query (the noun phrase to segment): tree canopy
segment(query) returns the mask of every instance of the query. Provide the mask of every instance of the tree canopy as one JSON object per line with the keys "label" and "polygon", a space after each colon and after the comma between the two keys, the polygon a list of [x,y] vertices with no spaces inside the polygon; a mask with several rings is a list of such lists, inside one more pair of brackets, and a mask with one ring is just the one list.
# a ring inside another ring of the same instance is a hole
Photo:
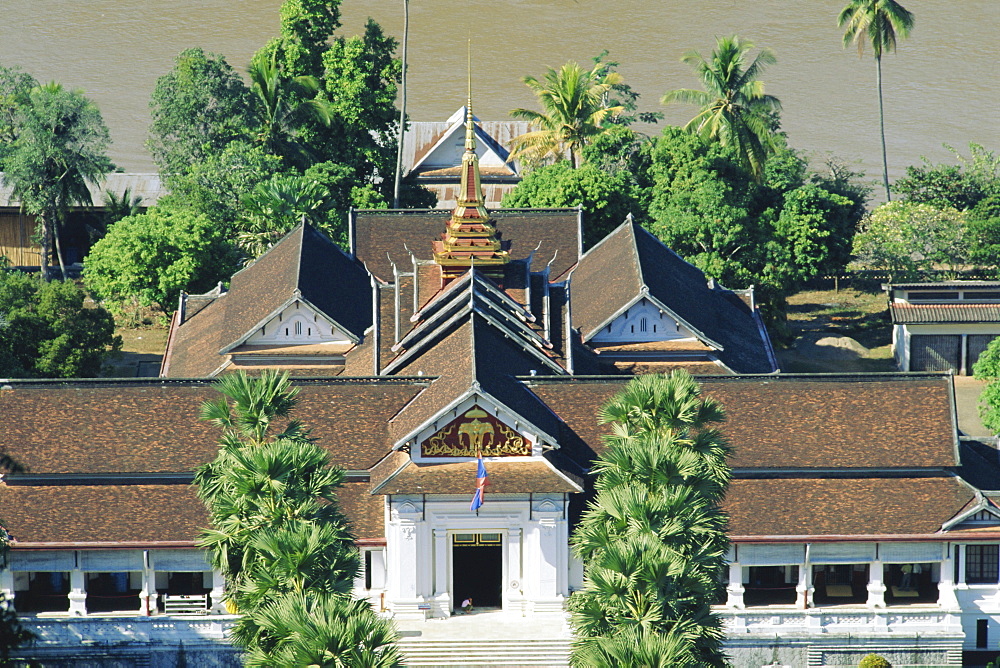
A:
{"label": "tree canopy", "polygon": [[102,308],[91,308],[84,305],[86,295],[75,283],[59,281],[47,282],[40,278],[0,267],[0,377],[50,378],[93,377],[100,375],[102,365],[109,354],[121,348],[122,340],[114,334],[114,322],[111,314]]}
{"label": "tree canopy", "polygon": [[898,37],[907,38],[914,23],[914,15],[894,0],[850,0],[838,16],[838,25],[845,30],[843,40],[845,48],[854,42],[857,46],[859,57],[863,55],[865,47],[870,45],[876,62],[876,75],[879,109],[879,123],[883,163],[883,183],[887,202],[891,200],[886,151],[881,59],[883,53],[895,51]]}
{"label": "tree canopy", "polygon": [[296,405],[298,389],[292,387],[286,375],[267,371],[255,379],[242,373],[223,376],[215,385],[223,396],[202,406],[202,417],[223,429],[217,459],[197,469],[195,479],[199,495],[208,509],[212,527],[203,530],[199,545],[208,550],[211,562],[226,576],[228,602],[243,615],[233,631],[234,642],[246,651],[245,665],[258,666],[287,665],[395,667],[401,665],[391,624],[377,616],[366,601],[352,601],[350,594],[360,563],[348,523],[337,502],[336,491],[344,480],[344,470],[329,464],[329,454],[312,442],[305,427],[290,417]]}
{"label": "tree canopy", "polygon": [[107,154],[110,137],[99,110],[81,91],[64,89],[60,84],[53,82],[23,91],[12,98],[14,106],[12,129],[13,141],[1,153],[4,182],[11,186],[13,195],[20,203],[23,210],[37,217],[41,242],[41,269],[44,277],[49,278],[49,261],[54,241],[59,265],[63,266],[58,227],[71,205],[92,203],[88,184],[101,182],[113,166]]}
{"label": "tree canopy", "polygon": [[175,209],[161,205],[138,215],[127,217],[113,224],[104,237],[94,245],[87,259],[83,277],[85,283],[95,296],[113,310],[121,313],[139,306],[157,305],[167,313],[175,311],[180,291],[201,293],[211,289],[220,280],[227,278],[235,270],[235,254],[220,228],[208,218],[189,209]]}

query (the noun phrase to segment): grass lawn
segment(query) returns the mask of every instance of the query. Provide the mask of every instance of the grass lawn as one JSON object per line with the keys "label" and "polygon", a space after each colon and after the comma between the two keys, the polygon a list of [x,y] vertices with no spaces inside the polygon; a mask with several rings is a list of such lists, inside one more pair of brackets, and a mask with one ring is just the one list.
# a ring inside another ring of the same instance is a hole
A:
{"label": "grass lawn", "polygon": [[870,292],[850,288],[838,290],[803,291],[788,298],[788,323],[794,337],[793,343],[785,349],[777,351],[782,372],[872,372],[896,370],[891,351],[891,325],[888,318],[886,296],[882,291]]}
{"label": "grass lawn", "polygon": [[142,376],[158,376],[159,368],[165,350],[168,328],[160,323],[159,314],[144,318],[133,326],[127,326],[121,323],[116,326],[115,333],[123,339],[122,351],[107,361],[102,376],[120,378]]}

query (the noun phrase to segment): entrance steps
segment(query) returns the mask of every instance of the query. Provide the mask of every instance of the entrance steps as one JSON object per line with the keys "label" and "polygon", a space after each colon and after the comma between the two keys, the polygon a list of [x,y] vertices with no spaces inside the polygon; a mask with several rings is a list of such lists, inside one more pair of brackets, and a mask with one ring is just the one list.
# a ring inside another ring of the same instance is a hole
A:
{"label": "entrance steps", "polygon": [[406,666],[437,667],[455,666],[501,668],[516,668],[532,666],[543,666],[551,668],[568,668],[572,640],[568,638],[542,639],[516,639],[500,640],[496,639],[438,640],[403,637],[398,642]]}

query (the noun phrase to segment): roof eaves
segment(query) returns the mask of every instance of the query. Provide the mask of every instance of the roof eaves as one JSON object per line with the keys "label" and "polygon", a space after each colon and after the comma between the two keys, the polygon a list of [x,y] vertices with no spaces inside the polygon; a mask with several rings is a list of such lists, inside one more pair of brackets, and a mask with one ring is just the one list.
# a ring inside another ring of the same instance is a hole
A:
{"label": "roof eaves", "polygon": [[413,346],[405,350],[398,355],[385,366],[381,372],[381,375],[388,375],[412,359],[417,353],[421,352],[428,347],[436,334],[445,330],[453,324],[461,319],[472,311],[471,304],[465,304],[463,308],[445,321],[436,326],[429,328],[425,336],[421,337]]}
{"label": "roof eaves", "polygon": [[[520,345],[522,349],[529,352],[552,369],[558,374],[564,375],[568,372],[565,369],[534,346],[526,345]],[[488,314],[477,308],[473,307],[473,311],[492,325],[513,341],[519,341],[523,342],[523,339],[513,332],[503,324]]]}
{"label": "roof eaves", "polygon": [[295,288],[293,295],[282,304],[259,321],[240,338],[219,350],[219,354],[227,354],[240,345],[246,342],[254,333],[258,329],[264,326],[280,313],[297,301],[301,301],[317,312],[323,314],[325,318],[333,324],[341,331],[347,334],[348,338],[354,343],[359,343],[361,339],[347,328],[342,326],[327,314],[303,297],[299,289]]}

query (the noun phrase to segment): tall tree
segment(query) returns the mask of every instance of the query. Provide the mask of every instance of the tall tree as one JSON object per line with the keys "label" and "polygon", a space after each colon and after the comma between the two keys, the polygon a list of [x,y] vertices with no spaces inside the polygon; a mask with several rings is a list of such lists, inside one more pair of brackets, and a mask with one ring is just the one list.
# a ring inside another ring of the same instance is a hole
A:
{"label": "tall tree", "polygon": [[728,543],[725,533],[726,521],[718,506],[729,480],[728,446],[713,425],[725,418],[720,405],[701,395],[699,385],[685,372],[674,372],[670,376],[652,375],[636,377],[600,411],[600,421],[612,424],[612,433],[605,437],[607,448],[595,463],[596,492],[572,538],[573,550],[584,561],[584,587],[570,599],[577,639],[573,665],[684,665],[725,666],[721,645],[723,635],[720,622],[709,610],[720,585]]}
{"label": "tall tree", "polygon": [[101,307],[91,308],[84,305],[86,294],[74,281],[45,281],[40,278],[0,267],[0,377],[94,377],[100,374],[103,362],[109,353],[120,349],[122,342],[114,333],[114,321],[110,313]]}
{"label": "tall tree", "polygon": [[[274,53],[270,59],[262,58],[256,59],[250,64],[249,73],[255,102],[261,122],[258,138],[267,151],[291,159],[308,156],[309,152],[306,146],[297,141],[295,129],[297,117],[306,115],[326,125],[330,124],[330,109],[325,100],[308,98],[319,90],[319,81],[309,74],[289,78],[282,74]],[[301,159],[297,162],[309,162]]]}
{"label": "tall tree", "polygon": [[199,495],[207,506],[213,527],[202,531],[201,546],[209,550],[211,562],[226,575],[228,601],[244,614],[234,629],[234,641],[247,652],[247,665],[398,666],[391,625],[378,618],[366,602],[351,601],[350,592],[360,563],[346,519],[337,505],[336,490],[343,482],[344,470],[330,465],[328,453],[313,443],[300,423],[289,418],[296,405],[298,391],[289,384],[288,375],[266,372],[256,379],[241,373],[222,377],[215,386],[224,396],[203,405],[202,416],[223,429],[218,458],[198,469],[195,479]]}
{"label": "tall tree", "polygon": [[521,108],[514,109],[510,113],[513,117],[528,120],[535,129],[512,140],[512,157],[536,164],[551,158],[568,159],[574,169],[579,163],[581,149],[595,137],[608,129],[610,119],[624,109],[621,105],[609,106],[608,95],[622,80],[621,74],[609,70],[608,65],[598,62],[592,70],[585,70],[578,63],[569,61],[558,70],[549,68],[542,81],[532,76],[523,77],[523,82],[533,91],[542,107],[542,112]]}
{"label": "tall tree", "polygon": [[194,48],[185,50],[178,55],[171,71],[157,80],[150,103],[151,118],[150,137],[146,144],[162,174],[170,181],[172,176],[186,172],[189,167],[219,152],[234,140],[249,140],[258,122],[253,111],[251,92],[234,68],[220,55]]}
{"label": "tall tree", "polygon": [[705,90],[680,89],[667,92],[660,101],[664,104],[679,102],[697,105],[701,108],[698,114],[686,124],[685,129],[696,133],[706,140],[715,141],[732,148],[740,163],[751,172],[758,181],[762,178],[765,161],[778,145],[776,138],[775,115],[782,107],[777,97],[766,94],[764,84],[759,78],[767,66],[775,63],[776,59],[770,50],[764,48],[748,63],[748,54],[754,47],[753,43],[735,36],[719,37],[709,61],[696,51],[687,52],[681,60],[694,68]]}
{"label": "tall tree", "polygon": [[904,38],[908,36],[914,24],[914,15],[895,0],[850,0],[838,16],[838,26],[846,28],[843,39],[845,47],[853,42],[857,44],[859,57],[863,56],[865,45],[870,43],[876,63],[880,132],[883,162],[883,182],[887,201],[891,201],[886,151],[881,59],[884,52],[891,52],[895,50],[898,37]]}
{"label": "tall tree", "polygon": [[50,278],[49,261],[54,239],[60,266],[65,279],[65,268],[59,247],[58,226],[72,205],[93,203],[88,184],[101,182],[113,166],[106,152],[111,139],[97,107],[78,90],[67,90],[54,82],[31,89],[23,99],[15,116],[15,138],[4,160],[4,179],[25,211],[36,216],[39,222],[42,249],[41,268],[43,277]]}

